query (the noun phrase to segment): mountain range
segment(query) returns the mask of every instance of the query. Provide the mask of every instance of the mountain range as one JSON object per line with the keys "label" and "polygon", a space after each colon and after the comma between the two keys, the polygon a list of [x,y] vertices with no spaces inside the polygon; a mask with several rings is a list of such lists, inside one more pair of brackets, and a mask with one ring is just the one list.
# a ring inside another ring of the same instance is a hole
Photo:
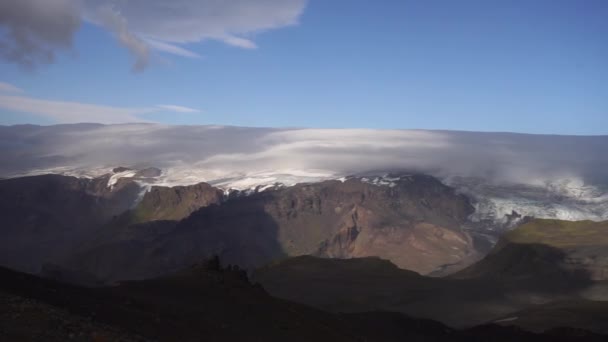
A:
{"label": "mountain range", "polygon": [[[608,161],[602,149],[608,146],[607,137],[545,136],[467,132],[279,129],[227,127],[179,127],[143,124],[115,125],[0,126],[0,145],[7,155],[0,169],[0,265],[7,281],[0,293],[7,306],[2,321],[14,316],[15,305],[32,310],[27,319],[43,327],[51,322],[32,313],[40,309],[79,327],[66,333],[103,334],[105,339],[146,340],[155,336],[161,340],[213,338],[222,340],[247,339],[223,326],[233,326],[271,340],[438,340],[484,340],[484,336],[500,334],[507,340],[602,340],[608,325],[608,178],[602,168]],[[28,340],[29,334],[11,323],[1,327],[0,332]],[[47,340],[63,340],[65,333],[57,332]],[[154,326],[157,320],[167,323],[161,328]]]}

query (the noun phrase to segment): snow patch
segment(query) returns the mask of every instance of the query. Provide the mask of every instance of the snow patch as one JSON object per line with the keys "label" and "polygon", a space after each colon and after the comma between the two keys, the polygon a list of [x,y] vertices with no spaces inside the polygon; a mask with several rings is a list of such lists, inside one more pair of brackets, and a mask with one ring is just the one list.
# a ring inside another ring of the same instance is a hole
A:
{"label": "snow patch", "polygon": [[119,179],[124,178],[130,178],[134,177],[137,173],[137,171],[131,170],[126,170],[128,171],[119,172],[112,175],[109,179],[106,187],[113,188],[116,183],[117,183]]}

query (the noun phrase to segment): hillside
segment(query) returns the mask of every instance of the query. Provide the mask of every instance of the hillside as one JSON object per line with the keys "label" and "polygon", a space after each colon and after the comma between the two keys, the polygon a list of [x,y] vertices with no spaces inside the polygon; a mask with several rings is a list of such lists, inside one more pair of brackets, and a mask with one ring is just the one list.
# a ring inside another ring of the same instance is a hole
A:
{"label": "hillside", "polygon": [[570,283],[580,281],[600,281],[608,279],[608,222],[578,221],[566,221],[535,219],[505,234],[491,253],[482,261],[453,276],[458,277],[503,277],[532,276],[538,278],[544,277],[546,281],[569,279]]}
{"label": "hillside", "polygon": [[[347,260],[329,260],[306,257],[293,258],[269,265],[257,271],[254,276],[271,294],[287,299],[309,304],[335,312],[348,311],[385,310],[398,311],[415,316],[432,318],[453,326],[467,326],[502,319],[541,304],[547,304],[546,310],[551,311],[550,303],[586,298],[590,300],[608,300],[606,281],[597,275],[603,275],[606,246],[602,244],[604,223],[572,223],[581,230],[590,225],[595,233],[581,233],[589,237],[573,243],[567,239],[571,232],[570,223],[535,220],[518,228],[506,235],[490,254],[482,260],[466,269],[444,278],[430,278],[397,268],[389,262],[377,259]],[[571,325],[576,326],[584,321],[591,322],[594,329],[602,331],[602,320],[572,320]],[[567,323],[566,319],[544,321],[543,330]],[[582,306],[574,306],[570,312],[575,315]],[[519,324],[517,320],[507,321],[511,324]],[[588,329],[591,325],[579,325]],[[602,235],[595,238],[594,234]]]}

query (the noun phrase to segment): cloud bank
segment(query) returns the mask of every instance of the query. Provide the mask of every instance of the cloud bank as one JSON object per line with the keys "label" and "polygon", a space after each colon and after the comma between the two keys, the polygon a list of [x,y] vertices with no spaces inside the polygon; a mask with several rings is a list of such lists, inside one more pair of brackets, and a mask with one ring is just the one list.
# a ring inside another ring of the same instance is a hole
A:
{"label": "cloud bank", "polygon": [[575,178],[587,182],[608,184],[606,171],[608,164],[608,137],[549,136],[502,133],[481,133],[438,131],[333,129],[274,129],[207,126],[169,126],[153,124],[128,124],[124,125],[63,125],[46,127],[32,126],[0,127],[0,148],[7,152],[0,169],[0,175],[6,176],[36,171],[57,169],[88,172],[95,169],[102,173],[117,165],[137,166],[155,166],[166,170],[166,180],[172,184],[188,184],[204,181],[217,181],[223,178],[282,173],[293,176],[311,174],[335,177],[372,171],[411,170],[429,173],[445,179],[458,176],[479,178],[498,183],[541,184],[547,181],[568,178]]}
{"label": "cloud bank", "polygon": [[29,68],[53,62],[58,51],[70,49],[75,35],[83,21],[95,24],[111,32],[116,38],[135,58],[133,69],[141,72],[149,63],[151,50],[196,59],[200,55],[187,47],[208,40],[219,41],[232,46],[248,49],[257,48],[253,38],[258,33],[296,24],[306,5],[306,0],[232,0],[228,1],[208,0],[61,0],[0,0],[0,57],[5,60]]}

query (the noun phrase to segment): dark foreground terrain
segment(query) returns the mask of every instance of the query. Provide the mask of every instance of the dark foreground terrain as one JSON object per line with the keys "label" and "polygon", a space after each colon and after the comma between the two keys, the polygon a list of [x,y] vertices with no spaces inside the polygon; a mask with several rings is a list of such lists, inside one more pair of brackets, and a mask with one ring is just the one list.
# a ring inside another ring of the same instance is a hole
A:
{"label": "dark foreground terrain", "polygon": [[235,268],[222,269],[216,259],[174,275],[150,280],[123,283],[117,286],[100,288],[87,288],[69,285],[6,269],[0,269],[0,341],[271,341],[489,341],[605,341],[608,337],[582,330],[572,329],[553,329],[541,334],[527,332],[517,328],[486,325],[464,330],[456,330],[431,320],[415,319],[402,314],[389,312],[329,313],[303,305],[271,297],[258,285],[252,285],[244,272]]}

